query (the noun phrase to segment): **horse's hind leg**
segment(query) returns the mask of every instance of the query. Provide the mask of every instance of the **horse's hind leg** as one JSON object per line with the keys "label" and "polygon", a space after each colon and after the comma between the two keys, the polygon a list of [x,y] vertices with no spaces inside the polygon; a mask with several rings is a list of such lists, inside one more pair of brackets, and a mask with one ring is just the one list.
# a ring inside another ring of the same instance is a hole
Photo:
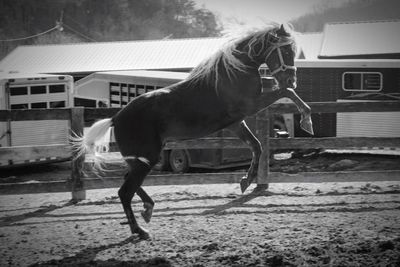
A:
{"label": "horse's hind leg", "polygon": [[129,172],[126,176],[123,184],[119,190],[118,193],[120,199],[129,224],[130,228],[132,234],[138,234],[140,238],[144,239],[148,239],[150,237],[147,230],[139,226],[137,222],[133,213],[131,205],[131,201],[134,195],[138,190],[143,182],[144,179],[149,172],[151,168],[149,164],[138,158],[126,159],[129,166]]}
{"label": "horse's hind leg", "polygon": [[231,126],[227,128],[236,133],[239,138],[247,144],[249,145],[252,151],[252,159],[251,164],[246,177],[242,178],[240,184],[242,193],[244,193],[253,180],[257,177],[257,173],[259,164],[259,159],[261,154],[262,148],[260,143],[258,139],[254,135],[248,127],[244,120],[239,123]]}
{"label": "horse's hind leg", "polygon": [[[153,211],[154,206],[155,204],[152,198],[146,193],[142,187],[141,185],[137,190],[136,193],[141,199],[143,202],[144,211],[141,212],[141,214],[144,219],[146,223],[149,223],[151,219]],[[125,181],[128,177],[129,172],[125,175],[124,179]],[[127,223],[123,223],[121,224],[125,224]]]}
{"label": "horse's hind leg", "polygon": [[144,211],[141,212],[141,214],[146,223],[149,223],[151,219],[154,206],[155,203],[154,202],[151,198],[144,190],[142,187],[139,187],[136,193],[142,199],[143,203]]}

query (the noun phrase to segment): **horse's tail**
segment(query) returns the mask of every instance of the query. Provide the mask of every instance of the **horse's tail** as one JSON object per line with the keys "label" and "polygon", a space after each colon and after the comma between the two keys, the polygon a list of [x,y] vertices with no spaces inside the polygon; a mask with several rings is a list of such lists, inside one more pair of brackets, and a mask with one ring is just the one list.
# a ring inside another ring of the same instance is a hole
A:
{"label": "horse's tail", "polygon": [[101,169],[102,163],[104,162],[104,158],[99,154],[102,152],[109,152],[110,135],[111,136],[112,119],[109,118],[98,121],[92,125],[84,135],[79,136],[74,133],[70,136],[70,139],[75,157],[75,159],[87,153],[94,154],[94,169]]}

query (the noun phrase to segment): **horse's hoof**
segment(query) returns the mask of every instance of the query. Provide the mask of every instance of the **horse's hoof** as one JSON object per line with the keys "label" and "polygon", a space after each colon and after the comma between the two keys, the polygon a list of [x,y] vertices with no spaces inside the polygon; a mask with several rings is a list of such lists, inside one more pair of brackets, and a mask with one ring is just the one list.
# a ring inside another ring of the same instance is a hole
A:
{"label": "horse's hoof", "polygon": [[300,121],[300,126],[303,130],[312,135],[314,135],[314,133],[312,123],[311,117],[310,116],[305,118]]}
{"label": "horse's hoof", "polygon": [[150,235],[148,231],[145,229],[140,227],[138,228],[133,232],[137,234],[138,234],[139,238],[143,240],[147,240],[150,239]]}
{"label": "horse's hoof", "polygon": [[147,232],[143,232],[139,234],[139,238],[143,240],[149,240],[150,238],[150,234]]}
{"label": "horse's hoof", "polygon": [[248,187],[249,186],[248,179],[246,178],[242,178],[242,180],[240,182],[241,192],[244,193]]}
{"label": "horse's hoof", "polygon": [[141,214],[146,223],[149,223],[151,219],[153,210],[153,205],[149,203],[144,203],[144,206],[145,210],[141,212]]}
{"label": "horse's hoof", "polygon": [[267,184],[259,184],[254,188],[253,192],[257,193],[261,192],[265,192],[269,187],[269,185]]}

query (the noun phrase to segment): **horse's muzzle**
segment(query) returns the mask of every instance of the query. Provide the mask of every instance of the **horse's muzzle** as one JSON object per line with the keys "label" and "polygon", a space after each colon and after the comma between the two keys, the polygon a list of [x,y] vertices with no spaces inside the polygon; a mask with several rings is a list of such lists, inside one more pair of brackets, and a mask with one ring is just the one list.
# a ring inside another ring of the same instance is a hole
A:
{"label": "horse's muzzle", "polygon": [[295,76],[293,77],[291,77],[287,78],[287,84],[286,88],[296,89],[297,85],[297,80]]}

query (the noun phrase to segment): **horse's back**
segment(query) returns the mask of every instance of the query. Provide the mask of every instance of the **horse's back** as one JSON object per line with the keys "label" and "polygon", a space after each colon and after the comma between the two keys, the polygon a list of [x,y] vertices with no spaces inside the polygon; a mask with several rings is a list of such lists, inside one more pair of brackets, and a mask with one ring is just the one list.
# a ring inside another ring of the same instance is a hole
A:
{"label": "horse's back", "polygon": [[168,139],[178,139],[195,138],[209,134],[225,127],[234,122],[227,112],[223,102],[218,97],[214,89],[206,86],[193,85],[187,82],[182,82],[163,89],[155,90],[140,96],[134,99],[113,118],[117,141],[119,136],[120,139],[131,139],[131,142],[137,142],[132,139],[144,140],[144,138],[159,139],[161,143]]}

